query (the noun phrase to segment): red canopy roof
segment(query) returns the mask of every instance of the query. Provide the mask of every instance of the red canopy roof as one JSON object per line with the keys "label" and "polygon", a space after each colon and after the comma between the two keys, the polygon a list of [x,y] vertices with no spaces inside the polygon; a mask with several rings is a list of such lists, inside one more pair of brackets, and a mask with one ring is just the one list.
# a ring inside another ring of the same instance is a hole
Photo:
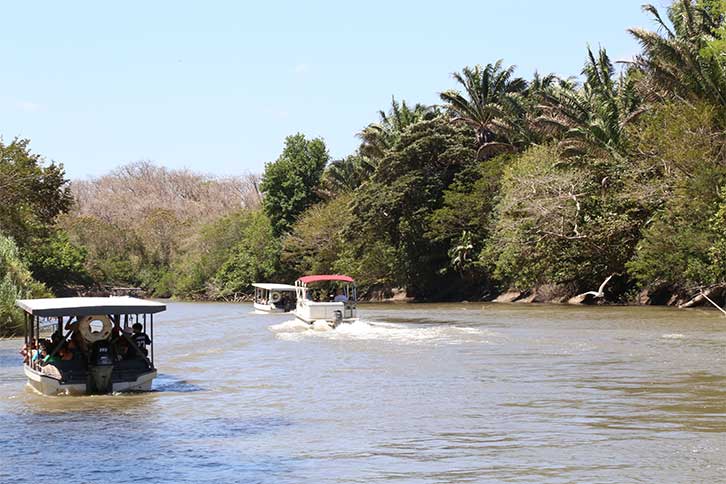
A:
{"label": "red canopy roof", "polygon": [[303,276],[297,280],[303,283],[307,284],[315,282],[328,281],[341,281],[350,283],[354,282],[353,278],[346,275],[311,275],[307,276]]}

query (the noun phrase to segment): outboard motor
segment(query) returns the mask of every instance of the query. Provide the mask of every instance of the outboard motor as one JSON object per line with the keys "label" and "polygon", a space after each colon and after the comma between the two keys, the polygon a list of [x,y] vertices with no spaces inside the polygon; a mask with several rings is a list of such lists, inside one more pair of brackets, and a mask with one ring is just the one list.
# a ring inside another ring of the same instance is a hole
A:
{"label": "outboard motor", "polygon": [[93,344],[89,366],[89,372],[88,393],[110,393],[112,390],[112,374],[114,366],[114,362],[111,350],[111,346],[109,340],[100,340]]}
{"label": "outboard motor", "polygon": [[333,328],[335,328],[342,323],[343,317],[343,312],[339,310],[335,310],[334,313],[334,319]]}

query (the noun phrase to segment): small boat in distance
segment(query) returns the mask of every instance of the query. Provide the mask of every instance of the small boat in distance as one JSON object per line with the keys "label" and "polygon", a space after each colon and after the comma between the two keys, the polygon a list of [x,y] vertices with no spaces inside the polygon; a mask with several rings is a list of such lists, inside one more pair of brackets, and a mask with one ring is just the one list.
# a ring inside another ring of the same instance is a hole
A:
{"label": "small boat in distance", "polygon": [[259,312],[266,313],[284,313],[292,311],[295,306],[295,295],[296,287],[288,284],[268,283],[254,283],[251,285],[255,288],[254,301],[254,309]]}
{"label": "small boat in distance", "polygon": [[[310,275],[299,278],[295,283],[297,301],[294,313],[297,319],[310,324],[320,321],[324,321],[328,323],[334,328],[343,322],[351,322],[357,319],[357,299],[356,286],[353,278],[346,275]],[[334,294],[329,294],[330,287],[325,290],[317,290],[308,286],[313,283],[330,282],[335,288]]]}
{"label": "small boat in distance", "polygon": [[[70,394],[104,394],[118,392],[149,391],[157,372],[154,362],[153,329],[153,315],[166,309],[165,304],[129,297],[83,297],[28,299],[16,300],[16,305],[25,311],[25,344],[21,352],[24,356],[24,371],[29,385],[39,393],[47,395]],[[41,337],[41,333],[50,334],[50,338]]]}

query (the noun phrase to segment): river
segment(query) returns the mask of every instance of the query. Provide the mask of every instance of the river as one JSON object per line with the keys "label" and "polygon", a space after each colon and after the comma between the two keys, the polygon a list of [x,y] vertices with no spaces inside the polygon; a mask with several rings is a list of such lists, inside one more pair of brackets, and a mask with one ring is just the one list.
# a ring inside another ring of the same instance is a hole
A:
{"label": "river", "polygon": [[0,340],[0,482],[5,483],[335,483],[449,483],[528,482],[535,483],[726,482],[726,319],[714,311],[680,311],[666,308],[580,307],[479,304],[362,305],[360,322],[330,331],[310,330],[282,315],[252,315],[247,304],[169,303],[168,310],[155,318],[155,355],[160,374],[152,393],[85,397],[46,397],[26,388],[18,353],[19,340]]}

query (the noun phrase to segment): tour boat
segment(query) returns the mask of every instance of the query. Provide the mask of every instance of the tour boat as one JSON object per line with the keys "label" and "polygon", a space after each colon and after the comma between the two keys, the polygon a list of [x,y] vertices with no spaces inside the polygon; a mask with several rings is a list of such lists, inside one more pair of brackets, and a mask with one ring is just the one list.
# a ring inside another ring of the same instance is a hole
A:
{"label": "tour boat", "polygon": [[[357,319],[356,288],[353,278],[345,275],[310,275],[299,278],[295,283],[297,301],[294,313],[296,318],[309,324],[313,324],[317,321],[324,321],[334,327],[343,322],[351,322]],[[316,290],[308,285],[321,282],[333,282],[337,287],[334,295]]]}
{"label": "tour boat", "polygon": [[[25,312],[25,322],[24,371],[29,385],[39,393],[47,395],[72,394],[102,394],[118,392],[149,391],[157,372],[154,362],[153,329],[153,315],[166,309],[165,304],[129,297],[117,297],[111,296],[32,299],[17,300],[15,304]],[[50,340],[41,338],[41,333],[53,333]],[[133,325],[142,331],[132,333]],[[48,353],[44,359],[42,351]]]}
{"label": "tour boat", "polygon": [[296,287],[288,284],[266,283],[253,283],[252,286],[255,287],[254,304],[254,308],[257,312],[270,313],[284,313],[292,311],[295,306],[295,295]]}

